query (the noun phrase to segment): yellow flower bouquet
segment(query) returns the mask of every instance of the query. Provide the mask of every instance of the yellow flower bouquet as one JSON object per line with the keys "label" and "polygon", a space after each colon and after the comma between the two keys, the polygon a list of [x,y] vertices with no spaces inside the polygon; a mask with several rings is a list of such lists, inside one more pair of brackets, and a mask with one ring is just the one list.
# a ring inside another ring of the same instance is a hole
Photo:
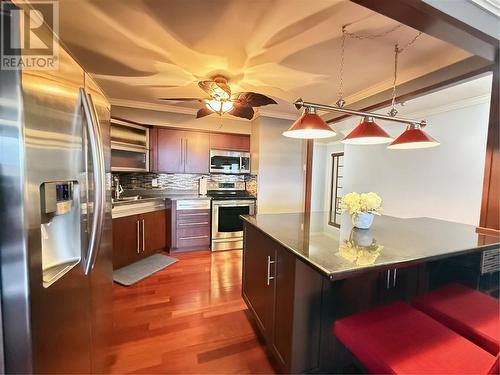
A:
{"label": "yellow flower bouquet", "polygon": [[351,192],[344,196],[341,201],[341,208],[342,212],[347,212],[351,215],[354,226],[361,229],[366,229],[370,227],[373,221],[373,215],[380,215],[382,211],[381,205],[383,200],[377,194],[372,192],[364,193]]}

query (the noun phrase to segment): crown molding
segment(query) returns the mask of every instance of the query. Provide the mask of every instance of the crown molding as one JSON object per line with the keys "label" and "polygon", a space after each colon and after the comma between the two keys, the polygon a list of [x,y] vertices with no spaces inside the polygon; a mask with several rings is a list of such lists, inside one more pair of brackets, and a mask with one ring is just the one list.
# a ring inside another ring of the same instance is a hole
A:
{"label": "crown molding", "polygon": [[[148,110],[158,111],[182,114],[195,115],[198,110],[193,108],[189,108],[164,104],[144,102],[124,99],[110,99],[109,101],[112,106],[116,106],[134,108]],[[257,109],[253,119],[260,117],[268,117],[289,120],[294,120],[298,117],[293,114],[265,109]],[[247,122],[251,120],[230,116],[231,119],[237,121],[243,121]]]}
{"label": "crown molding", "polygon": [[291,120],[295,121],[298,117],[300,114],[300,112],[297,112],[297,114],[288,113],[284,112],[270,110],[268,109],[264,109],[258,108],[256,112],[256,117],[254,118],[260,117],[279,118],[277,119]]}
{"label": "crown molding", "polygon": [[446,104],[428,108],[424,110],[417,111],[405,113],[404,114],[405,117],[419,118],[424,117],[428,117],[437,114],[457,110],[465,108],[471,106],[490,102],[490,94],[483,94],[480,95],[462,99]]}

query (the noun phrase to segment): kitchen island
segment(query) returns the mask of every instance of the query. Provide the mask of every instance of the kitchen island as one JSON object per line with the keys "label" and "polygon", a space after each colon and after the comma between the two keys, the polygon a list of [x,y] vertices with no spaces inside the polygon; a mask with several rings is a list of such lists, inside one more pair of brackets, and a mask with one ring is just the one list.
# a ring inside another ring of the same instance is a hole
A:
{"label": "kitchen island", "polygon": [[244,216],[244,239],[242,295],[256,321],[257,327],[267,344],[281,371],[288,373],[313,372],[331,372],[336,369],[335,342],[331,327],[336,319],[365,309],[397,300],[409,300],[429,290],[450,282],[457,282],[495,294],[498,283],[495,278],[498,274],[498,257],[500,240],[499,236],[487,236],[476,233],[474,226],[427,218],[404,219],[386,216],[376,217],[372,228],[368,230],[353,229],[350,217],[344,216],[339,229],[328,224],[328,213],[295,213]]}

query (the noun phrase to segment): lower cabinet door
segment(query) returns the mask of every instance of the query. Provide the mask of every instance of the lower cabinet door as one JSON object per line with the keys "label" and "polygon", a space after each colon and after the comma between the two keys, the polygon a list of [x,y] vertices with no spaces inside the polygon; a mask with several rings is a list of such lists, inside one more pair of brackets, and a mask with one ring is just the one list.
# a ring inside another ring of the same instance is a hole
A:
{"label": "lower cabinet door", "polygon": [[272,347],[281,366],[287,372],[291,372],[290,363],[291,365],[294,309],[301,307],[294,306],[295,280],[295,257],[276,243],[274,243],[276,251],[276,258],[274,278],[275,288],[275,294],[274,315],[275,317],[272,343]]}
{"label": "lower cabinet door", "polygon": [[262,333],[270,343],[272,341],[274,313],[274,293],[275,281],[273,277],[275,269],[275,253],[273,246],[269,246],[269,239],[253,227],[246,225],[245,228],[246,233],[243,254],[243,295],[248,305],[253,312]]}
{"label": "lower cabinet door", "polygon": [[117,218],[112,220],[113,254],[113,268],[115,269],[120,268],[131,263],[141,258],[141,251],[142,247],[141,238],[140,215],[126,216],[128,217]]}
{"label": "lower cabinet door", "polygon": [[407,267],[403,268],[386,270],[380,274],[381,281],[380,292],[380,303],[383,304],[401,300],[410,300],[418,294],[419,286],[419,269],[416,265],[415,267]]}
{"label": "lower cabinet door", "polygon": [[167,218],[165,209],[140,215],[141,223],[141,231],[142,235],[141,244],[142,255],[145,256],[152,254],[167,247]]}

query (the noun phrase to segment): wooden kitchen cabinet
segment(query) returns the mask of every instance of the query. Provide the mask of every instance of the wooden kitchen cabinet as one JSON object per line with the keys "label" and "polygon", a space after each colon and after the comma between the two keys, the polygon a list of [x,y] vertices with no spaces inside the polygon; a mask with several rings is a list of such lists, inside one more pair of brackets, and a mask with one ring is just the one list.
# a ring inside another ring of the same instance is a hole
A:
{"label": "wooden kitchen cabinet", "polygon": [[169,210],[160,210],[147,213],[112,219],[113,229],[113,269],[120,268],[165,249],[169,248],[169,235],[170,231],[169,224]]}
{"label": "wooden kitchen cabinet", "polygon": [[144,248],[143,252],[145,256],[151,255],[160,250],[167,248],[167,215],[166,210],[161,210],[140,215],[144,223],[142,235],[144,239]]}
{"label": "wooden kitchen cabinet", "polygon": [[134,262],[140,259],[140,215],[133,215],[120,218],[113,219],[112,222],[113,227],[112,231],[113,245],[113,268],[117,269]]}
{"label": "wooden kitchen cabinet", "polygon": [[250,152],[250,135],[238,134],[210,133],[210,149],[229,150]]}
{"label": "wooden kitchen cabinet", "polygon": [[157,128],[152,131],[150,150],[152,154],[152,171],[158,173],[190,173],[209,174],[209,134],[202,132],[194,132],[181,130]]}
{"label": "wooden kitchen cabinet", "polygon": [[155,167],[156,168],[155,172],[172,173],[184,173],[184,136],[185,132],[184,131],[169,129],[157,129],[156,141],[157,141],[156,147],[153,147],[153,151],[156,160]]}
{"label": "wooden kitchen cabinet", "polygon": [[184,173],[205,174],[209,174],[209,155],[210,151],[209,134],[200,132],[185,132],[184,137],[185,141],[184,160]]}
{"label": "wooden kitchen cabinet", "polygon": [[210,220],[210,201],[196,200],[201,206],[188,209],[179,206],[180,201],[176,201],[172,206],[172,212],[171,231],[172,235],[171,248],[172,251],[180,251],[198,249],[208,249],[210,246]]}
{"label": "wooden kitchen cabinet", "polygon": [[323,277],[317,272],[300,261],[286,249],[264,234],[250,225],[244,225],[245,234],[244,238],[242,295],[250,310],[256,319],[258,327],[274,357],[278,362],[280,369],[285,373],[299,373],[318,367],[319,360],[319,346],[321,322],[313,317],[321,309],[321,293],[323,285]]}
{"label": "wooden kitchen cabinet", "polygon": [[273,330],[272,330],[274,314],[272,306],[274,305],[274,282],[271,278],[271,272],[274,272],[275,264],[274,265],[275,254],[274,245],[264,236],[252,228],[245,229],[253,232],[251,236],[245,234],[245,247],[243,259],[243,283],[244,287],[242,292],[245,299],[253,312],[261,332],[268,340],[272,338]]}

